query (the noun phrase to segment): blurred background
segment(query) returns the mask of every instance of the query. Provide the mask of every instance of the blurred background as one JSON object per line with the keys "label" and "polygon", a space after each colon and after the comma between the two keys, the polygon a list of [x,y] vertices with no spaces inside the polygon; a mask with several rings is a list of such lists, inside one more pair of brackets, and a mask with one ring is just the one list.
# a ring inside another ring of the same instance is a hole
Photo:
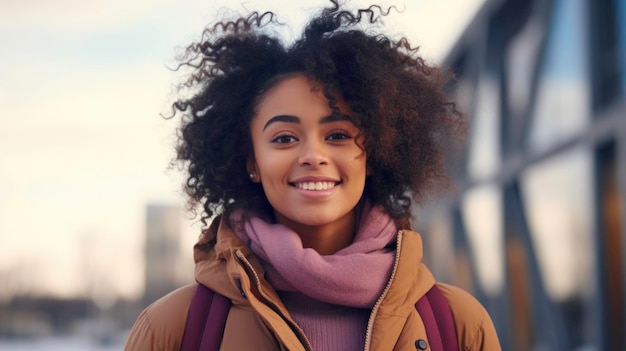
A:
{"label": "blurred background", "polygon": [[[187,44],[198,39],[203,27],[226,13],[273,10],[287,26],[282,33],[289,42],[298,36],[305,20],[327,2],[309,0],[290,3],[256,0],[242,2],[186,0],[94,1],[0,0],[0,317],[0,350],[121,350],[130,327],[143,307],[172,289],[193,281],[192,247],[201,226],[185,212],[181,173],[169,168],[178,120],[165,120],[183,75],[168,69],[176,65],[175,58]],[[465,145],[450,145],[449,167],[456,189],[415,210],[417,228],[424,236],[426,260],[438,279],[464,287],[480,299],[492,315],[505,350],[626,350],[624,291],[626,287],[626,116],[626,0],[414,0],[380,2],[401,9],[384,19],[386,33],[406,35],[429,62],[451,68],[458,78],[449,91],[471,123]],[[351,7],[367,6],[367,1],[349,1]]]}
{"label": "blurred background", "polygon": [[470,128],[466,144],[450,148],[462,151],[462,157],[449,157],[449,166],[456,183],[455,192],[416,211],[419,216],[418,226],[426,237],[426,255],[438,278],[465,287],[483,302],[494,320],[503,346],[508,350],[626,350],[625,304],[626,250],[626,76],[626,0],[503,0],[486,1],[445,56],[443,63],[457,74],[457,84],[450,88],[460,109],[468,114]]}

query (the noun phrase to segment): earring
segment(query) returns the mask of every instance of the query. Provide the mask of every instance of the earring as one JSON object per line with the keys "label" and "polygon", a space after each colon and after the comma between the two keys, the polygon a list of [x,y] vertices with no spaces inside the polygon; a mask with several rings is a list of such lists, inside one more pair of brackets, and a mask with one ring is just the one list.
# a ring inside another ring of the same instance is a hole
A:
{"label": "earring", "polygon": [[249,173],[249,176],[251,180],[255,178],[256,175],[253,173]]}

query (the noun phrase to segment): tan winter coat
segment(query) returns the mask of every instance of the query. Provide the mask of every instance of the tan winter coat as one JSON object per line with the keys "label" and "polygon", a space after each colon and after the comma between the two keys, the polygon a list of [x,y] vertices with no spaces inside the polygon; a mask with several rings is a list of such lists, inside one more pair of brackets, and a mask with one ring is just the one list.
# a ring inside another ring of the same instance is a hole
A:
{"label": "tan winter coat", "polygon": [[[264,278],[264,270],[256,257],[242,242],[225,223],[216,220],[211,226],[209,238],[217,231],[217,238],[214,245],[204,236],[195,247],[195,280],[231,299],[233,304],[230,310],[220,350],[230,351],[253,350],[312,350],[307,338],[291,317],[275,291]],[[420,234],[402,229],[397,236],[397,248],[396,261],[391,278],[371,313],[366,336],[365,350],[416,350],[415,341],[422,338],[428,342],[424,325],[414,306],[415,302],[431,288],[435,281],[431,273],[422,262],[422,244]],[[129,351],[164,350],[179,350],[184,330],[187,313],[196,284],[178,289],[156,301],[142,312],[131,331],[125,350]],[[479,302],[466,292],[450,285],[438,284],[450,304],[457,332],[460,350],[500,350],[499,342],[491,319]]]}

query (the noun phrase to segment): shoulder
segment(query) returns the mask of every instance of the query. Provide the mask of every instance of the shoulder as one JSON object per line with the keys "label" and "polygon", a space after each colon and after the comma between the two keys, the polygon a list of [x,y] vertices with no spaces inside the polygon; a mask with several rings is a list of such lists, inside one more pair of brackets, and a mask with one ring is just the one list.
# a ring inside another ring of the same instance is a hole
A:
{"label": "shoulder", "polygon": [[436,283],[447,300],[451,309],[459,341],[460,350],[500,350],[500,344],[492,321],[486,310],[477,299],[463,289],[448,284]]}
{"label": "shoulder", "polygon": [[455,286],[438,282],[437,285],[447,300],[453,313],[454,318],[468,322],[478,323],[482,320],[489,317],[486,311],[479,301],[466,291]]}
{"label": "shoulder", "polygon": [[139,316],[131,330],[125,349],[126,351],[135,350],[177,350],[180,346],[185,325],[188,311],[194,292],[196,288],[196,284],[191,284],[171,292],[148,306]]}

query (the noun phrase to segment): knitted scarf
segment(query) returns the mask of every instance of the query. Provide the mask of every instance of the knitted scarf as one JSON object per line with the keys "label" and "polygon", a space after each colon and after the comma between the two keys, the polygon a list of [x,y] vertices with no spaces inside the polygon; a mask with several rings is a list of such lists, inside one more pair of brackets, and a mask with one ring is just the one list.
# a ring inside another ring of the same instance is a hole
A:
{"label": "knitted scarf", "polygon": [[356,235],[352,244],[331,255],[321,255],[311,248],[304,248],[300,237],[293,231],[281,224],[272,224],[256,217],[246,218],[241,211],[235,211],[232,216],[233,223],[243,221],[243,229],[235,232],[259,258],[266,269],[268,281],[279,291],[298,291],[318,300],[344,306],[364,308],[372,308],[390,276],[395,255],[395,249],[387,247],[395,239],[397,230],[393,220],[380,208],[365,204],[362,210]]}

